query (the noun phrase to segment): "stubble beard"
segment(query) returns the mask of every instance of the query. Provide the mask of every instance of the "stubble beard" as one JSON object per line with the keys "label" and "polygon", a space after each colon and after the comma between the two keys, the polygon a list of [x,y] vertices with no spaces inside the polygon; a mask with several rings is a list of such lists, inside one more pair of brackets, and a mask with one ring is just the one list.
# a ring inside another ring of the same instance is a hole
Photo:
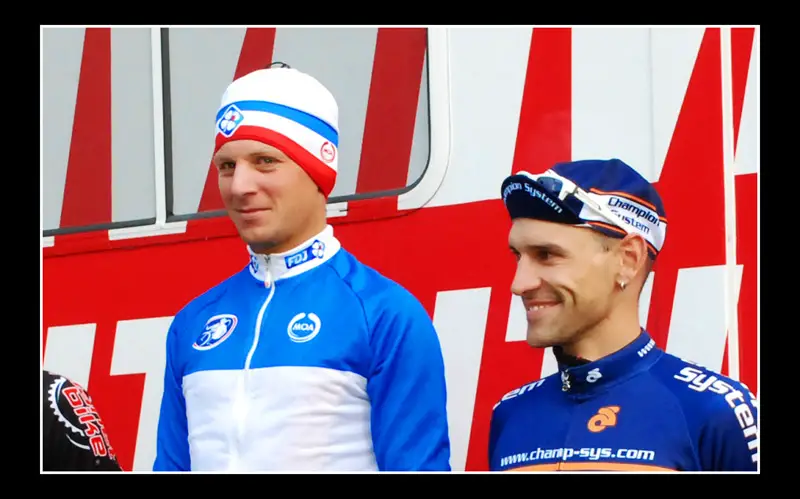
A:
{"label": "stubble beard", "polygon": [[254,253],[267,254],[273,251],[275,247],[276,247],[282,243],[280,235],[271,230],[264,235],[260,234],[261,230],[255,230],[252,234],[248,234],[248,228],[244,228],[239,230],[240,237],[250,248]]}

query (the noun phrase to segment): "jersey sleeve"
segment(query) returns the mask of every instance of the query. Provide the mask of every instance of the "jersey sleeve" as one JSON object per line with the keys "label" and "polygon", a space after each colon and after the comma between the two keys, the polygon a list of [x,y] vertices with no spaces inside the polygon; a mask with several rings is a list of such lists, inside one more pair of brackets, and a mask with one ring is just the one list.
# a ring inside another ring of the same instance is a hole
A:
{"label": "jersey sleeve", "polygon": [[157,435],[156,456],[153,467],[153,471],[190,471],[190,459],[188,441],[188,430],[185,401],[182,390],[182,377],[177,367],[177,342],[179,317],[176,317],[171,324],[167,335],[164,380],[164,385],[157,429]]}
{"label": "jersey sleeve", "polygon": [[122,471],[106,433],[104,423],[87,391],[79,385],[63,376],[52,376],[52,381],[48,390],[48,403],[45,409],[49,424],[44,426],[50,429],[45,438],[45,446],[43,460],[45,464],[45,471]]}
{"label": "jersey sleeve", "polygon": [[494,407],[490,418],[488,444],[487,449],[488,450],[487,457],[487,469],[490,471],[498,471],[494,466],[494,457],[496,452],[497,442],[499,437],[502,417],[498,412],[498,406]]}
{"label": "jersey sleeve", "polygon": [[732,381],[727,382],[733,389],[716,399],[719,403],[706,425],[699,443],[699,455],[703,471],[758,471],[758,411],[756,398],[745,385]]}
{"label": "jersey sleeve", "polygon": [[450,448],[446,404],[446,389],[443,357],[438,337],[430,318],[420,303],[411,294],[397,293],[392,295],[388,305],[379,310],[367,311],[372,330],[371,339],[373,358],[367,390],[372,406],[371,427],[373,442],[378,468],[383,471],[450,471]]}

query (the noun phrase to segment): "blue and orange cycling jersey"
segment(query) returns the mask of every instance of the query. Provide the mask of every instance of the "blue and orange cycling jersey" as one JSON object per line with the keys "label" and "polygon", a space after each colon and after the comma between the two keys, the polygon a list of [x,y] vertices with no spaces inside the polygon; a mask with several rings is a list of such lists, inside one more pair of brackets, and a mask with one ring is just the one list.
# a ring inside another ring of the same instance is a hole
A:
{"label": "blue and orange cycling jersey", "polygon": [[744,384],[670,354],[657,347],[647,332],[643,331],[636,340],[618,352],[597,361],[573,366],[559,362],[559,372],[511,391],[495,406],[491,423],[489,449],[490,469],[498,471],[602,470],[635,471],[758,471],[758,419],[756,398]]}

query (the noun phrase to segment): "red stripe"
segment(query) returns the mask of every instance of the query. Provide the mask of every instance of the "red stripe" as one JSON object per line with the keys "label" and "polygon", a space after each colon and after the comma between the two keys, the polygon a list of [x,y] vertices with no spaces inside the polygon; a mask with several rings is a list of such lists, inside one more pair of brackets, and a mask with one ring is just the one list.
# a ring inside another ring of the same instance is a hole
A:
{"label": "red stripe", "polygon": [[[276,28],[247,28],[234,77],[234,80],[254,71],[268,66],[272,61]],[[212,162],[210,162],[206,181],[198,208],[198,213],[223,209],[223,205],[218,188],[217,171]]]}
{"label": "red stripe", "polygon": [[302,166],[327,197],[334,186],[336,177],[334,170],[304,148],[286,136],[265,128],[253,126],[242,126],[235,132],[235,140],[255,140],[272,146],[282,151],[296,163]]}
{"label": "red stripe", "polygon": [[678,270],[682,268],[721,265],[725,263],[725,233],[722,134],[720,28],[710,28],[705,31],[657,187],[662,197],[670,223],[664,247],[656,262],[652,296],[647,328],[659,346],[665,348],[669,329]]}
{"label": "red stripe", "polygon": [[60,223],[60,228],[108,223],[112,221],[111,176],[112,169],[111,148],[112,135],[111,115],[111,28],[86,28],[68,162]]}
{"label": "red stripe", "polygon": [[423,28],[378,28],[377,37],[357,182],[356,193],[369,193],[378,191],[398,189],[406,186],[417,112],[427,40],[427,30]]}
{"label": "red stripe", "polygon": [[728,359],[729,353],[729,338],[726,336],[724,349],[723,352],[722,362],[720,370],[720,374],[727,376],[729,375],[729,363]]}
{"label": "red stripe", "polygon": [[543,172],[558,162],[571,160],[571,128],[572,48],[571,41],[572,33],[570,28],[538,28],[533,30],[532,41],[524,90],[512,172],[516,173],[522,169],[536,174]]}
{"label": "red stripe", "polygon": [[758,249],[757,245],[758,231],[757,200],[758,193],[757,174],[738,175],[736,179],[737,255],[738,263],[744,266],[738,304],[739,356],[739,379],[746,384],[753,392],[757,394],[758,380],[758,352],[759,348],[757,311],[758,303]]}
{"label": "red stripe", "polygon": [[[517,141],[512,171],[516,172],[523,169],[541,173],[555,162],[571,159],[571,51],[571,28],[534,28],[522,101]],[[510,287],[513,270],[512,259],[508,256],[509,272],[497,273],[506,277],[491,287],[502,292],[492,293],[489,309],[476,400],[466,466],[467,470],[488,470],[487,446],[492,407],[507,391],[541,377],[543,349],[533,349],[525,342],[510,343],[505,340],[511,296]],[[475,227],[482,226],[481,220],[475,219]],[[515,366],[511,371],[507,366]]]}

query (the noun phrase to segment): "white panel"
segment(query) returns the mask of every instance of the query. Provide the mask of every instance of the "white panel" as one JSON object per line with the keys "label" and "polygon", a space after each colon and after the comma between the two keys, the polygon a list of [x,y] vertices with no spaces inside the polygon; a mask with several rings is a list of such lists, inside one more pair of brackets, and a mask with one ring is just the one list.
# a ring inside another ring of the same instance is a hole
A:
{"label": "white panel", "polygon": [[336,98],[339,108],[340,143],[339,148],[339,170],[332,197],[355,193],[368,102],[377,35],[377,28],[279,28],[276,32],[273,60],[282,62],[312,75],[327,87]]}
{"label": "white panel", "polygon": [[93,354],[96,324],[80,324],[82,325],[59,326],[49,327],[43,365],[44,369],[65,376],[88,390],[88,384]]}
{"label": "white panel", "polygon": [[652,73],[653,139],[654,151],[653,162],[655,170],[649,180],[656,181],[660,176],[673,133],[704,34],[705,27],[682,27],[680,28],[651,28]]}
{"label": "white panel", "polygon": [[735,170],[736,174],[756,173],[759,169],[758,150],[759,89],[760,85],[759,64],[760,52],[758,42],[760,29],[756,28],[748,73],[735,157]]}
{"label": "white panel", "polygon": [[527,322],[526,313],[522,299],[518,296],[512,294],[510,302],[510,306],[505,339],[506,342],[526,341],[527,337]]}
{"label": "white panel", "polygon": [[155,217],[156,209],[154,167],[154,135],[151,48],[151,32],[149,28],[112,28],[111,33],[111,98],[112,134],[112,221],[128,221]]}
{"label": "white panel", "polygon": [[71,139],[85,32],[85,28],[42,28],[42,117],[41,126],[42,140],[47,146],[42,148],[42,167],[43,171],[42,188],[43,230],[59,228]]}
{"label": "white panel", "polygon": [[[721,371],[727,333],[726,325],[725,278],[726,266],[697,267],[680,269],[677,278],[676,289],[667,343],[667,351],[672,354],[692,361],[715,371]],[[738,299],[738,285],[735,292]]]}
{"label": "white panel", "polygon": [[441,186],[428,206],[450,205],[499,198],[501,182],[511,171],[532,33],[532,28],[449,28],[450,55],[452,148],[447,174]]}
{"label": "white panel", "polygon": [[639,322],[642,327],[646,326],[649,314],[654,277],[654,272],[651,272],[648,277],[641,291],[639,303]]}
{"label": "white panel", "polygon": [[577,159],[591,159],[620,158],[651,180],[656,170],[653,162],[652,107],[652,89],[650,65],[650,29],[646,28],[573,28],[572,33],[572,158]]}
{"label": "white panel", "polygon": [[223,92],[233,79],[245,33],[245,28],[169,28],[170,108],[164,110],[171,114],[172,180],[173,210],[175,214],[196,213],[209,169],[213,150],[215,118]]}
{"label": "white panel", "polygon": [[120,375],[144,373],[145,377],[134,460],[133,470],[151,470],[156,454],[156,445],[157,427],[160,411],[160,403],[163,390],[163,379],[165,364],[165,345],[167,333],[173,317],[154,318],[123,321],[118,323],[110,371],[110,375]]}
{"label": "white panel", "polygon": [[558,366],[552,347],[547,347],[543,353],[542,364],[541,377],[543,378],[558,372]]}
{"label": "white panel", "polygon": [[438,292],[433,320],[441,342],[445,365],[448,393],[447,407],[451,446],[451,466],[454,471],[461,471],[465,470],[468,446],[473,417],[480,366],[491,292],[491,287]]}

